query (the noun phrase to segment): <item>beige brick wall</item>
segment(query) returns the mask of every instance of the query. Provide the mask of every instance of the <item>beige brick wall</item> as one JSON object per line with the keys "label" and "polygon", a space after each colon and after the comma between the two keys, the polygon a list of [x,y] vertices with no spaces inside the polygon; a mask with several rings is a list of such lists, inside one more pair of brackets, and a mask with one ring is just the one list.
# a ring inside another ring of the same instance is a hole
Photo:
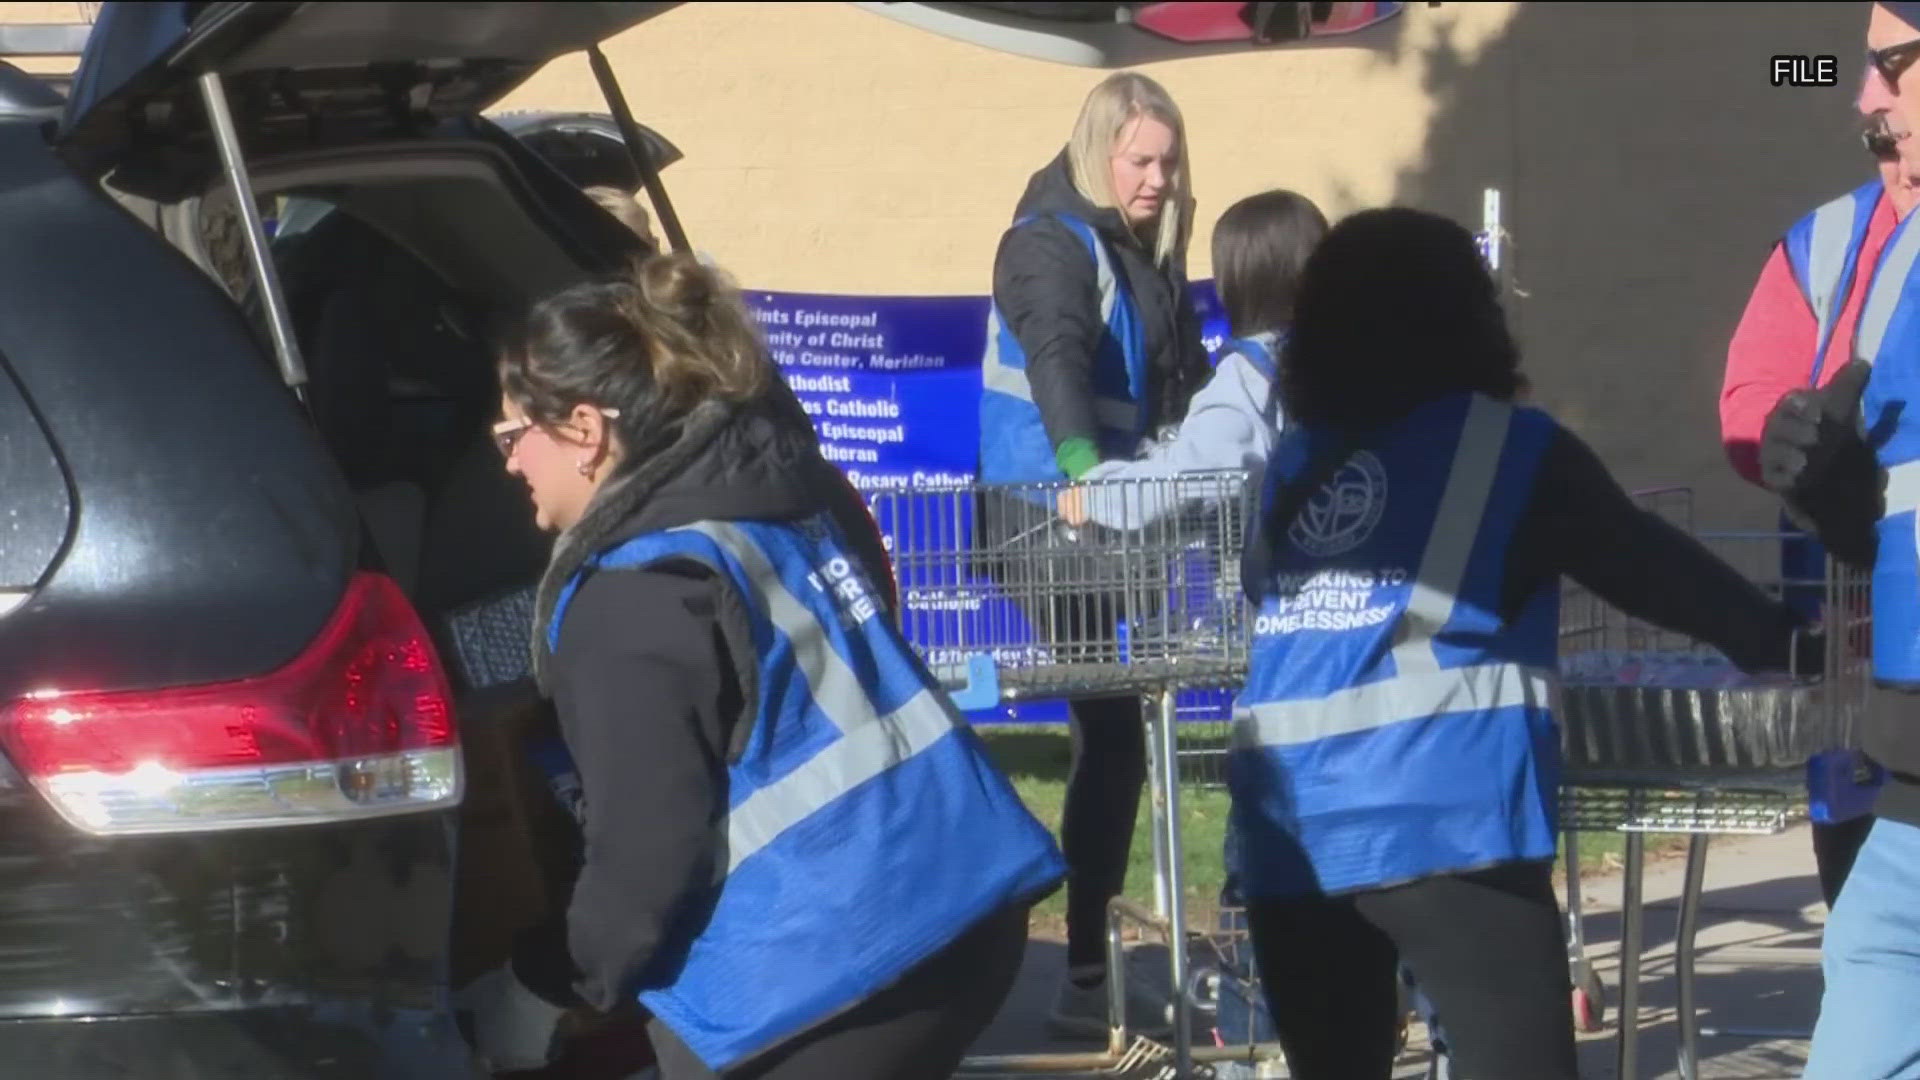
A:
{"label": "beige brick wall", "polygon": [[[1427,206],[1477,225],[1484,186],[1506,190],[1520,296],[1510,306],[1541,402],[1593,443],[1627,484],[1689,483],[1708,524],[1765,524],[1770,503],[1732,477],[1717,440],[1717,397],[1726,343],[1769,244],[1800,212],[1870,177],[1851,125],[1850,86],[1818,90],[1770,87],[1768,58],[1775,53],[1838,54],[1846,81],[1857,79],[1866,4],[1528,3],[1420,4],[1356,42],[1177,61],[1145,67],[1177,97],[1188,118],[1200,212],[1191,270],[1207,276],[1210,223],[1237,197],[1273,186],[1294,187],[1335,215],[1387,202]],[[756,289],[885,294],[981,293],[988,285],[992,249],[1028,176],[1063,144],[1082,96],[1104,73],[1001,54],[933,35],[841,3],[689,3],[608,43],[635,112],[687,153],[665,176],[694,241]],[[603,109],[582,57],[554,62],[501,105],[505,108]],[[85,4],[0,5],[0,20],[72,21]]]}
{"label": "beige brick wall", "polygon": [[[1030,173],[1046,163],[1065,142],[1082,98],[1107,73],[1025,59],[942,38],[842,3],[699,3],[672,11],[610,42],[606,49],[638,116],[680,146],[688,156],[665,177],[694,242],[761,288],[899,294],[983,292],[996,242]],[[1433,102],[1422,92],[1423,58],[1443,37],[1455,41],[1469,59],[1512,18],[1516,5],[1486,2],[1419,11],[1388,35],[1401,39],[1398,60],[1355,46],[1181,60],[1142,68],[1167,86],[1187,117],[1199,213],[1191,269],[1205,277],[1212,221],[1234,200],[1268,187],[1292,186],[1335,214],[1392,197],[1396,175],[1419,160]],[[583,58],[558,61],[502,104],[504,108],[603,108]]]}
{"label": "beige brick wall", "polygon": [[[57,24],[90,23],[99,7],[99,3],[67,2],[0,2],[0,23],[21,24]],[[68,74],[73,70],[73,61],[65,58],[14,58],[9,61],[25,70],[37,73]]]}
{"label": "beige brick wall", "polygon": [[[1541,401],[1590,441],[1629,486],[1673,482],[1694,486],[1702,521],[1718,525],[1768,525],[1771,503],[1733,476],[1718,442],[1717,398],[1727,341],[1770,243],[1799,213],[1871,176],[1851,132],[1850,86],[1817,90],[1770,87],[1768,58],[1777,52],[1838,54],[1845,80],[1857,79],[1867,5],[1449,3],[1432,10],[1419,3],[1357,44],[1188,59],[1143,68],[1170,88],[1188,118],[1200,212],[1191,269],[1207,276],[1210,224],[1235,198],[1276,185],[1303,191],[1334,216],[1380,202],[1423,205],[1477,226],[1483,187],[1505,189],[1519,287],[1511,309]],[[1082,96],[1104,73],[989,52],[836,3],[688,4],[608,44],[635,111],[687,152],[665,177],[694,240],[755,288],[879,294],[980,293],[988,286],[992,249],[1028,176],[1063,144]],[[583,60],[563,58],[511,97],[507,108],[600,108]]]}

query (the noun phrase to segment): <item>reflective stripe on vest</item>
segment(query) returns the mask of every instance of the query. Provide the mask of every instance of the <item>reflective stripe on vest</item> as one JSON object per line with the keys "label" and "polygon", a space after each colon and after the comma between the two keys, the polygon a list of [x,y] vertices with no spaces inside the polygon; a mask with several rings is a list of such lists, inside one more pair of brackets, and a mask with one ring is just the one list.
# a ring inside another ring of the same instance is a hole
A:
{"label": "reflective stripe on vest", "polygon": [[1877,180],[1828,203],[1802,219],[1788,232],[1785,245],[1791,269],[1816,319],[1817,333],[1816,351],[1808,385],[1817,385],[1831,345],[1831,337],[1854,278],[1859,245],[1864,239],[1880,189]]}
{"label": "reflective stripe on vest", "polygon": [[[1555,798],[1559,764],[1552,723],[1558,629],[1557,588],[1543,585],[1508,622],[1501,612],[1508,548],[1531,500],[1538,464],[1556,429],[1544,414],[1473,395],[1424,405],[1342,466],[1274,544],[1273,581],[1257,616],[1249,678],[1237,704],[1230,776],[1237,824],[1247,838],[1244,870],[1247,895],[1266,898],[1353,891],[1518,859],[1550,858],[1556,841]],[[1295,430],[1274,453],[1268,504],[1315,459],[1317,433]]]}
{"label": "reflective stripe on vest", "polygon": [[1862,398],[1862,424],[1884,472],[1886,485],[1873,574],[1873,659],[1875,676],[1887,682],[1909,686],[1920,684],[1920,511],[1920,486],[1914,471],[1920,464],[1920,421],[1911,404],[1920,400],[1920,321],[1920,280],[1915,280],[1915,261],[1920,255],[1920,232],[1911,213],[1897,225],[1875,269],[1861,313],[1855,355],[1874,366]]}
{"label": "reflective stripe on vest", "polygon": [[1789,264],[1816,319],[1817,333],[1816,351],[1810,373],[1809,385],[1817,385],[1831,349],[1831,338],[1846,298],[1851,290],[1857,267],[1857,257],[1882,189],[1878,179],[1824,205],[1800,221],[1789,232],[1785,242]]}
{"label": "reflective stripe on vest", "polygon": [[[1132,457],[1146,435],[1147,364],[1143,331],[1127,283],[1104,241],[1090,224],[1067,215],[1050,215],[1080,237],[1094,263],[1104,333],[1093,358],[1093,407],[1102,457]],[[981,477],[991,483],[1010,483],[1064,479],[1033,395],[1024,352],[995,305],[990,305],[982,372]],[[1013,224],[1017,229],[1035,219],[1022,217]]]}
{"label": "reflective stripe on vest", "polygon": [[1443,670],[1434,649],[1435,635],[1452,621],[1456,601],[1464,583],[1467,561],[1477,540],[1513,415],[1512,407],[1477,395],[1471,402],[1450,473],[1417,574],[1395,632],[1398,643],[1391,652],[1394,675],[1311,700],[1254,704],[1244,717],[1235,741],[1244,745],[1285,746],[1466,708],[1495,708],[1545,702],[1547,676],[1515,664],[1490,664],[1462,670]]}
{"label": "reflective stripe on vest", "polygon": [[[688,559],[712,568],[742,602],[758,663],[750,736],[738,759],[727,764],[728,806],[716,823],[713,890],[688,898],[701,917],[675,923],[636,988],[640,1001],[715,1072],[736,1067],[855,1007],[932,956],[987,915],[1058,883],[1065,867],[1049,833],[1029,812],[884,612],[830,517],[796,523],[704,522],[626,540],[592,560],[563,589],[547,632],[556,649],[568,605],[587,576]],[[647,702],[636,701],[636,720],[644,719]]]}
{"label": "reflective stripe on vest", "polygon": [[[1914,279],[1915,261],[1920,255],[1920,233],[1909,214],[1895,227],[1871,273],[1852,343],[1823,342],[1813,381],[1816,385],[1822,362],[1839,347],[1873,367],[1862,398],[1862,427],[1884,472],[1884,498],[1873,578],[1873,662],[1876,678],[1896,684],[1920,684],[1920,512],[1920,420],[1907,405],[1920,396],[1920,369],[1913,351],[1920,346],[1920,283]],[[1829,335],[1856,277],[1869,223],[1884,193],[1877,179],[1805,216],[1788,234],[1787,251],[1803,295]]]}
{"label": "reflective stripe on vest", "polygon": [[1279,747],[1296,745],[1391,724],[1460,711],[1543,705],[1552,699],[1552,674],[1517,664],[1495,663],[1461,669],[1412,672],[1346,689],[1315,700],[1254,704],[1235,728],[1235,745]]}
{"label": "reflective stripe on vest", "polygon": [[[983,388],[988,391],[1006,395],[1031,405],[1034,401],[1030,383],[1024,369],[1008,366],[998,361],[998,350],[993,350],[983,365]],[[1134,433],[1140,427],[1140,414],[1138,406],[1132,403],[1097,397],[1093,405],[1096,420],[1103,428]]]}
{"label": "reflective stripe on vest", "polygon": [[1870,363],[1878,363],[1886,335],[1902,296],[1909,284],[1916,257],[1920,255],[1920,229],[1906,227],[1912,220],[1911,215],[1897,227],[1874,272],[1871,286],[1862,309],[1856,334],[1856,355]]}
{"label": "reflective stripe on vest", "polygon": [[1887,509],[1883,517],[1890,517],[1897,513],[1920,509],[1920,461],[1909,461],[1886,470],[1886,483],[1884,493],[1884,501]]}
{"label": "reflective stripe on vest", "polygon": [[862,684],[840,653],[830,646],[819,620],[794,596],[766,556],[735,524],[708,522],[690,526],[687,531],[707,537],[745,572],[749,589],[766,604],[766,615],[792,646],[794,661],[812,689],[813,703],[843,736],[779,779],[751,793],[728,811],[722,824],[729,861],[720,877],[724,877],[792,826],[848,792],[923,751],[955,728],[956,719],[945,696],[933,688],[922,688],[901,706],[886,715],[877,715]]}
{"label": "reflective stripe on vest", "polygon": [[[1876,180],[1825,204],[1796,222],[1782,242],[1793,277],[1816,321],[1815,351],[1808,373],[1807,386],[1817,387],[1826,365],[1834,332],[1846,297],[1851,291],[1857,268],[1857,255],[1881,194],[1881,184]],[[1800,529],[1783,511],[1778,518],[1783,537],[1780,565],[1783,581],[1804,581],[1824,577],[1826,552],[1816,539]],[[1784,598],[1798,613],[1817,620],[1822,599],[1812,589],[1789,587]]]}

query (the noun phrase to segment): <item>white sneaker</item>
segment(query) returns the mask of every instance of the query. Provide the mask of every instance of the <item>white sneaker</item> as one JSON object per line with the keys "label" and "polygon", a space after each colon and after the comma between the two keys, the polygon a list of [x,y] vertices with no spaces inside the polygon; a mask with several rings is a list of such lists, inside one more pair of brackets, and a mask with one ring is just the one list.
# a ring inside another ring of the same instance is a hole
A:
{"label": "white sneaker", "polygon": [[[1057,1036],[1103,1039],[1109,1035],[1109,988],[1105,978],[1087,987],[1076,984],[1071,974],[1063,982],[1047,1022],[1049,1030]],[[1129,1034],[1162,1040],[1172,1034],[1172,1004],[1162,998],[1147,991],[1136,980],[1128,979],[1126,1007]]]}

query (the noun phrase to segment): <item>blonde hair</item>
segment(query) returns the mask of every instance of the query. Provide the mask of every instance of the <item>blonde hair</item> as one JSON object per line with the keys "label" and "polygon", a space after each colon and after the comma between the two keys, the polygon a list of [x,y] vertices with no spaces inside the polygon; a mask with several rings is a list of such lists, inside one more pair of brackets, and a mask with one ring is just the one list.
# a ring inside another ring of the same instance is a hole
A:
{"label": "blonde hair", "polygon": [[503,391],[534,421],[551,425],[561,424],[578,404],[619,409],[615,427],[628,449],[638,448],[709,399],[741,403],[763,394],[774,375],[774,366],[744,299],[726,275],[688,253],[644,257],[624,277],[574,286],[537,304],[501,350],[499,369]]}
{"label": "blonde hair", "polygon": [[584,189],[585,194],[653,248],[658,249],[660,245],[652,231],[650,215],[634,194],[612,186],[592,186]]}
{"label": "blonde hair", "polygon": [[1169,190],[1160,214],[1154,249],[1155,260],[1163,265],[1186,246],[1191,220],[1190,200],[1191,178],[1184,121],[1178,108],[1163,86],[1146,76],[1130,72],[1118,72],[1094,87],[1084,102],[1070,139],[1068,154],[1074,185],[1081,195],[1100,208],[1116,208],[1117,198],[1112,187],[1112,158],[1123,130],[1137,118],[1151,118],[1168,126],[1175,135],[1176,166],[1169,178]]}

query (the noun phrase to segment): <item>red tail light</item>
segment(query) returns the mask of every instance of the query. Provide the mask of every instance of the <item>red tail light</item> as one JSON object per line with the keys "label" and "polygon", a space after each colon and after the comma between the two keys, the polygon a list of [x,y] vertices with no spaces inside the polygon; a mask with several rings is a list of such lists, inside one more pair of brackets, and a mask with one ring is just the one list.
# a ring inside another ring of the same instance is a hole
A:
{"label": "red tail light", "polygon": [[390,578],[368,573],[356,574],[338,611],[306,651],[275,673],[232,683],[127,693],[39,692],[0,711],[0,746],[66,818],[87,831],[103,834],[189,831],[289,824],[415,811],[458,804],[462,780],[450,690],[434,649],[412,608]]}

